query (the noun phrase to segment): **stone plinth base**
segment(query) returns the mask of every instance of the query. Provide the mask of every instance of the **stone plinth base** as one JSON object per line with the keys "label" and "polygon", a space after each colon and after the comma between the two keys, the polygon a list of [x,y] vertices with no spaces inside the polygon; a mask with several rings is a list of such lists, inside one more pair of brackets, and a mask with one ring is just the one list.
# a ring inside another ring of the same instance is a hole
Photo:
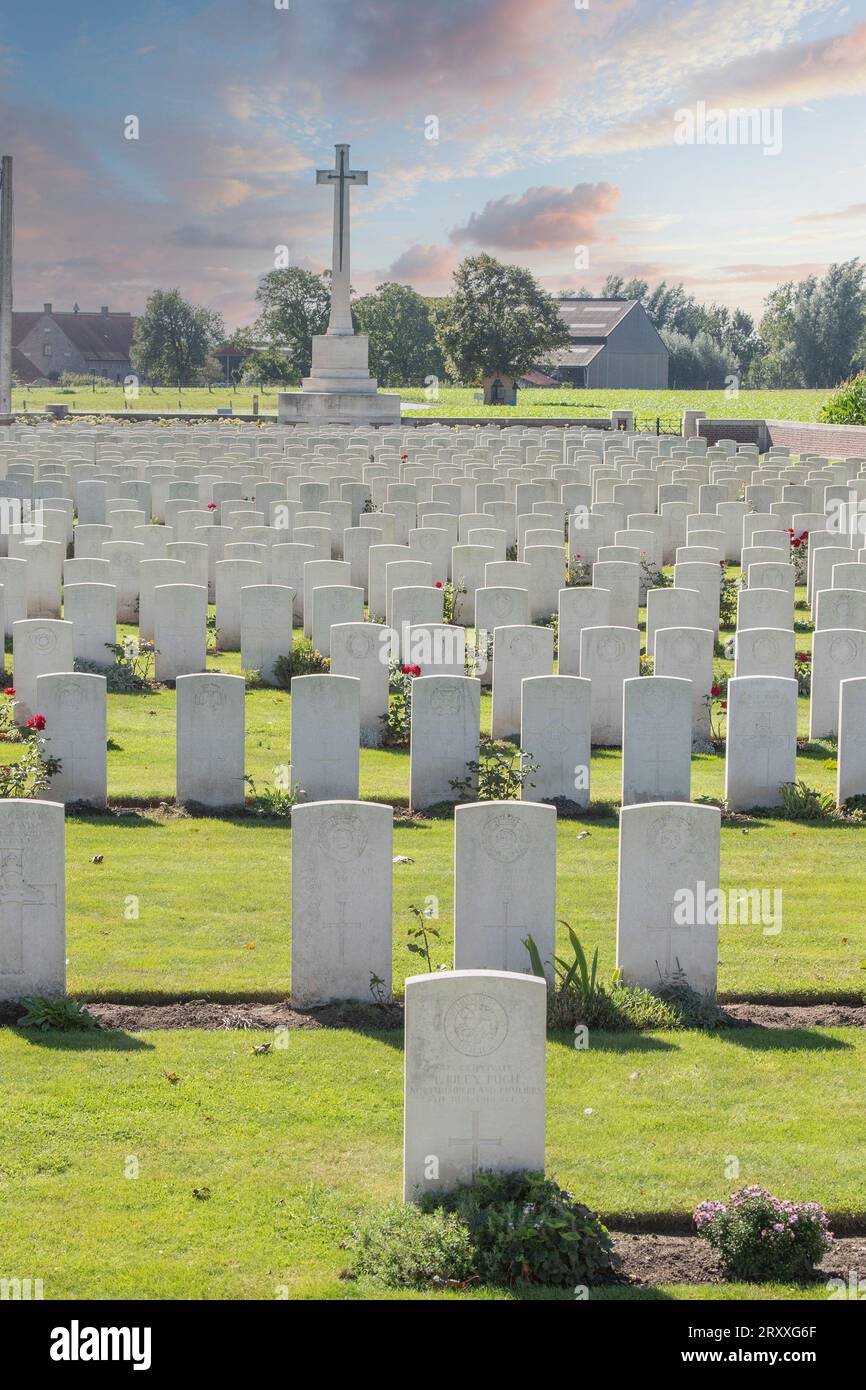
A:
{"label": "stone plinth base", "polygon": [[382,426],[399,425],[401,416],[400,396],[374,393],[345,391],[324,392],[304,390],[300,392],[281,392],[278,396],[278,421],[282,424],[332,425],[336,424]]}

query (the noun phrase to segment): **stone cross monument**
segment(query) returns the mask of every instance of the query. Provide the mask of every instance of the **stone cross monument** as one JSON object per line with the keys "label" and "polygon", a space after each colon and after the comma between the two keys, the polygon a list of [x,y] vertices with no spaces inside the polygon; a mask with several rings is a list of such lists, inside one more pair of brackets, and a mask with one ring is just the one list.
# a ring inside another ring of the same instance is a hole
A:
{"label": "stone cross monument", "polygon": [[317,184],[331,185],[334,195],[331,307],[327,333],[313,337],[312,374],[303,380],[301,392],[284,392],[279,395],[279,419],[281,423],[334,424],[398,424],[400,420],[400,398],[395,395],[379,395],[376,381],[369,373],[368,337],[354,333],[351,314],[350,251],[350,188],[368,183],[368,172],[351,170],[348,144],[338,144],[334,169],[316,171]]}

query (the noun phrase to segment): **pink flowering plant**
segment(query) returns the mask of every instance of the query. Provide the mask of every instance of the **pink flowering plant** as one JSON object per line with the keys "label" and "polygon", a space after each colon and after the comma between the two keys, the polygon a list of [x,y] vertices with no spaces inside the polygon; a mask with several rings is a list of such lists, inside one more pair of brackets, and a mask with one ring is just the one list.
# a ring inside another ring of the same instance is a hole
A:
{"label": "pink flowering plant", "polygon": [[803,1280],[812,1276],[817,1265],[830,1248],[833,1238],[825,1212],[818,1204],[783,1201],[755,1184],[732,1194],[727,1202],[705,1201],[695,1211],[694,1220],[698,1235],[708,1240],[721,1257],[730,1278],[752,1282]]}

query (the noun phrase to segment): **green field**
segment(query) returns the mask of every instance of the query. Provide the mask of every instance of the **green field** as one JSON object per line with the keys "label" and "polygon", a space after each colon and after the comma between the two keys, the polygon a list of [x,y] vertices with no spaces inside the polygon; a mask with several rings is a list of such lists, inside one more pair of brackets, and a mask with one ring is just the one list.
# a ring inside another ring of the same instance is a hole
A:
{"label": "green field", "polygon": [[[388,388],[401,396],[404,416],[543,417],[608,415],[612,409],[634,409],[642,428],[655,428],[654,419],[660,418],[662,432],[669,431],[685,409],[702,409],[713,418],[761,418],[811,422],[818,420],[818,411],[829,393],[823,390],[742,391],[731,397],[725,391],[677,390],[656,391],[620,390],[582,390],[564,387],[551,390],[527,390],[519,393],[517,407],[487,406],[478,401],[479,388],[439,388],[438,397],[429,399],[423,387]],[[173,389],[142,387],[137,398],[126,400],[122,386],[89,388],[19,387],[13,391],[13,411],[42,411],[48,402],[64,402],[76,411],[98,414],[103,411],[177,411],[210,413],[229,406],[238,414],[252,412],[254,394],[259,396],[259,408],[263,416],[276,411],[278,387],[259,392],[247,387],[231,390],[226,387]]]}
{"label": "green field", "polygon": [[[338,1277],[351,1260],[341,1243],[377,1204],[400,1198],[403,1046],[399,1034],[326,1030],[292,1032],[285,1049],[254,1055],[265,1034],[187,1031],[66,1037],[33,1036],[0,1029],[3,1124],[0,1160],[0,1245],[2,1269],[44,1278],[45,1298],[347,1299],[388,1296],[388,1290]],[[647,1212],[686,1215],[703,1197],[728,1195],[725,1162],[737,1155],[742,1183],[762,1182],[790,1197],[816,1199],[837,1213],[866,1208],[861,1121],[866,1101],[866,1035],[854,1029],[772,1035],[749,1029],[719,1037],[698,1034],[608,1035],[589,1052],[576,1052],[566,1037],[548,1042],[548,1172],[606,1215]],[[704,1288],[656,1292],[679,1297],[756,1296],[754,1288]],[[759,1287],[762,1297],[827,1297],[825,1284],[798,1290]],[[463,1292],[462,1299],[511,1296],[490,1288]],[[535,1290],[534,1297],[574,1298],[570,1291]],[[633,1289],[591,1295],[635,1297]]]}
{"label": "green field", "polygon": [[[0,1278],[20,1271],[43,1279],[46,1298],[346,1299],[419,1298],[339,1276],[350,1260],[343,1242],[380,1204],[400,1196],[403,1037],[358,1027],[293,1030],[265,1057],[252,1049],[275,1035],[251,1031],[45,1034],[0,1027]],[[755,1182],[795,1200],[817,1200],[836,1214],[866,1216],[866,1185],[860,1160],[866,1087],[866,1032],[855,1028],[743,1029],[709,1033],[592,1034],[589,1051],[577,1052],[570,1037],[552,1034],[548,1046],[547,1171],[607,1217],[686,1220],[697,1202]],[[165,687],[138,695],[109,695],[109,795],[113,813],[66,816],[69,992],[85,1002],[286,1000],[291,980],[291,831],[289,821],[246,815],[199,817],[174,808],[175,693]],[[720,928],[719,982],[722,999],[862,1002],[866,994],[866,921],[863,914],[863,829],[851,824],[793,822],[776,813],[722,825],[722,887],[783,890],[781,931],[732,924]],[[408,816],[408,751],[361,750],[361,797],[395,805],[394,872],[394,992],[419,968],[406,943],[412,904],[428,903],[438,913],[433,965],[450,965],[453,941],[453,815]],[[557,826],[557,908],[609,977],[614,968],[620,752],[596,748],[591,761],[591,812]],[[262,785],[290,760],[290,694],[251,686],[246,697],[246,769]],[[592,1299],[822,1299],[829,1293],[822,1282],[805,1286],[680,1285],[592,1290]],[[831,743],[802,746],[797,772],[809,785],[834,791]],[[710,752],[693,757],[693,798],[723,796],[724,757]],[[428,1296],[477,1300],[514,1298],[510,1290],[485,1287]],[[209,655],[209,669],[238,673],[239,654]],[[521,1297],[563,1299],[572,1292],[540,1288]],[[808,700],[800,699],[800,733],[807,733]],[[740,1165],[736,1184],[725,1175],[732,1154]],[[483,695],[482,727],[489,730],[490,696]],[[19,746],[5,743],[0,758],[15,758]]]}

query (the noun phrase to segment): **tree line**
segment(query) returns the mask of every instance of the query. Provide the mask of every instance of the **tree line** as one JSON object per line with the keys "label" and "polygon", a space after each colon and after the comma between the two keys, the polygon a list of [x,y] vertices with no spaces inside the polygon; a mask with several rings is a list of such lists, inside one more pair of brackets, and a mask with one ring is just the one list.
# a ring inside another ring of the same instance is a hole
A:
{"label": "tree line", "polygon": [[[599,297],[580,289],[579,296],[639,300],[670,353],[669,387],[718,388],[735,383],[745,389],[833,387],[866,368],[866,269],[857,258],[830,267],[825,275],[780,284],[767,297],[759,320],[742,310],[698,302],[682,285],[608,276]],[[383,387],[424,386],[434,381],[473,385],[492,375],[520,376],[532,368],[551,368],[569,339],[554,296],[546,293],[529,271],[482,254],[467,258],[456,268],[450,295],[425,297],[409,286],[388,282],[352,300],[355,329],[369,337],[370,370]],[[231,346],[243,358],[237,377],[241,384],[298,385],[311,369],[313,337],[327,331],[330,303],[330,276],[292,267],[268,272],[258,281],[256,321],[232,335]],[[176,290],[155,290],[136,322],[131,357],[136,374],[153,383],[192,385],[224,380],[225,371],[213,354],[227,339],[221,315],[189,302]]]}

